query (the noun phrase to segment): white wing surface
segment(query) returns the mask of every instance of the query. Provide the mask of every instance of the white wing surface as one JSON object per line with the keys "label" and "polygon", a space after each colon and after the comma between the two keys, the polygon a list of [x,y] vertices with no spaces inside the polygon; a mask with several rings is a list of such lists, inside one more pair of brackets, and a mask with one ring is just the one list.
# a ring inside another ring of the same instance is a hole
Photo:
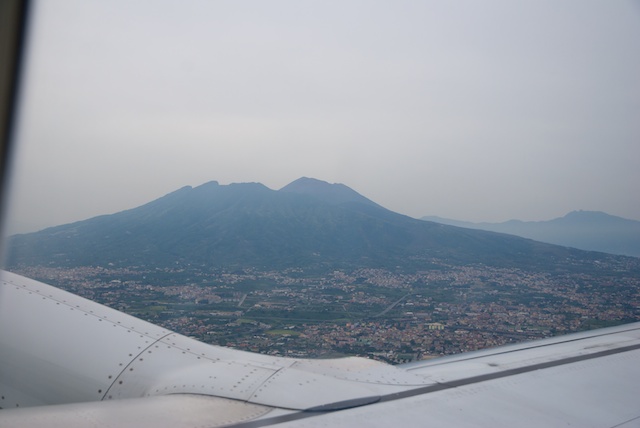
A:
{"label": "white wing surface", "polygon": [[184,426],[191,427],[214,426],[575,426],[611,427],[640,425],[640,323],[565,336],[399,366],[393,366],[362,358],[319,360],[279,358],[204,344],[45,284],[4,271],[0,281],[0,408],[0,426]]}

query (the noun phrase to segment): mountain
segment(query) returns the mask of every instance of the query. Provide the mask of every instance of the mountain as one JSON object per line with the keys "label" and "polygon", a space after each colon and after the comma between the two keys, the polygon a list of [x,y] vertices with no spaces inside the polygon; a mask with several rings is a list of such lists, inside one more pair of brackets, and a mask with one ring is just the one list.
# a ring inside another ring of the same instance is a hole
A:
{"label": "mountain", "polygon": [[610,215],[603,212],[579,210],[571,212],[563,217],[546,221],[528,222],[513,220],[501,223],[475,223],[459,221],[432,216],[423,217],[422,219],[443,224],[510,234],[548,243],[576,248],[591,251],[597,251],[614,254],[640,257],[640,222]]}
{"label": "mountain", "polygon": [[415,219],[387,210],[344,185],[302,178],[276,191],[257,183],[221,185],[214,181],[194,188],[184,187],[140,207],[110,215],[106,215],[29,234],[15,235],[9,239],[8,265],[97,266],[142,266],[165,268],[192,264],[214,268],[253,267],[275,269],[298,267],[323,269],[366,266],[402,269],[430,268],[441,264],[468,264],[481,263],[494,266],[552,270],[569,269],[578,264],[601,259],[603,255],[559,247],[503,234],[455,227]]}

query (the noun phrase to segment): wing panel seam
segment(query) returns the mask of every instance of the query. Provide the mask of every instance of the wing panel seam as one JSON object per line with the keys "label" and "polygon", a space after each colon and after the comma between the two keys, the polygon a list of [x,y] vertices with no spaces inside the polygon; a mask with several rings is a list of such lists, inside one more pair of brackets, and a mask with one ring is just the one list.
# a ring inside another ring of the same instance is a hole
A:
{"label": "wing panel seam", "polygon": [[148,350],[155,345],[174,333],[170,332],[152,342],[146,347],[137,354],[131,358],[131,359],[116,376],[114,376],[113,382],[109,385],[101,399],[102,402],[108,395],[118,380],[135,361]]}

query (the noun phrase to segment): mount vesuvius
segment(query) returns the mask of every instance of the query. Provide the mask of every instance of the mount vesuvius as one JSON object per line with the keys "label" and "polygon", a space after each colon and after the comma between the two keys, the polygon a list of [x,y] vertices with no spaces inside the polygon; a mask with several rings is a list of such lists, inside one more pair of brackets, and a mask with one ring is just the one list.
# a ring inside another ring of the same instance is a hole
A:
{"label": "mount vesuvius", "polygon": [[129,266],[172,267],[178,264],[194,264],[218,268],[262,268],[277,269],[290,267],[317,268],[371,267],[425,269],[444,264],[454,265],[483,263],[491,266],[562,270],[611,256],[561,247],[498,233],[467,229],[414,219],[386,209],[346,186],[308,178],[301,178],[278,190],[272,190],[259,183],[220,185],[214,181],[195,187],[184,187],[137,208],[46,229],[35,233],[16,235],[9,239],[8,266],[27,265],[74,266]]}

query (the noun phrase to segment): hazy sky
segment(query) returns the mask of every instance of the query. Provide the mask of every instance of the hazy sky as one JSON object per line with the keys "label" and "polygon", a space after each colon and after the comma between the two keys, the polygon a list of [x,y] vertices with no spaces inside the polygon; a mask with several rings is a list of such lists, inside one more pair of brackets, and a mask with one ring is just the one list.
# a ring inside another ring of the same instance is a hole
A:
{"label": "hazy sky", "polygon": [[258,181],[275,190],[302,176],[343,183],[389,209],[415,217],[434,215],[472,221],[541,220],[557,217],[575,209],[598,210],[640,221],[640,3],[628,1],[551,0],[519,1],[378,1],[49,0],[36,2],[21,113],[10,232],[24,232],[133,208],[186,185]]}

